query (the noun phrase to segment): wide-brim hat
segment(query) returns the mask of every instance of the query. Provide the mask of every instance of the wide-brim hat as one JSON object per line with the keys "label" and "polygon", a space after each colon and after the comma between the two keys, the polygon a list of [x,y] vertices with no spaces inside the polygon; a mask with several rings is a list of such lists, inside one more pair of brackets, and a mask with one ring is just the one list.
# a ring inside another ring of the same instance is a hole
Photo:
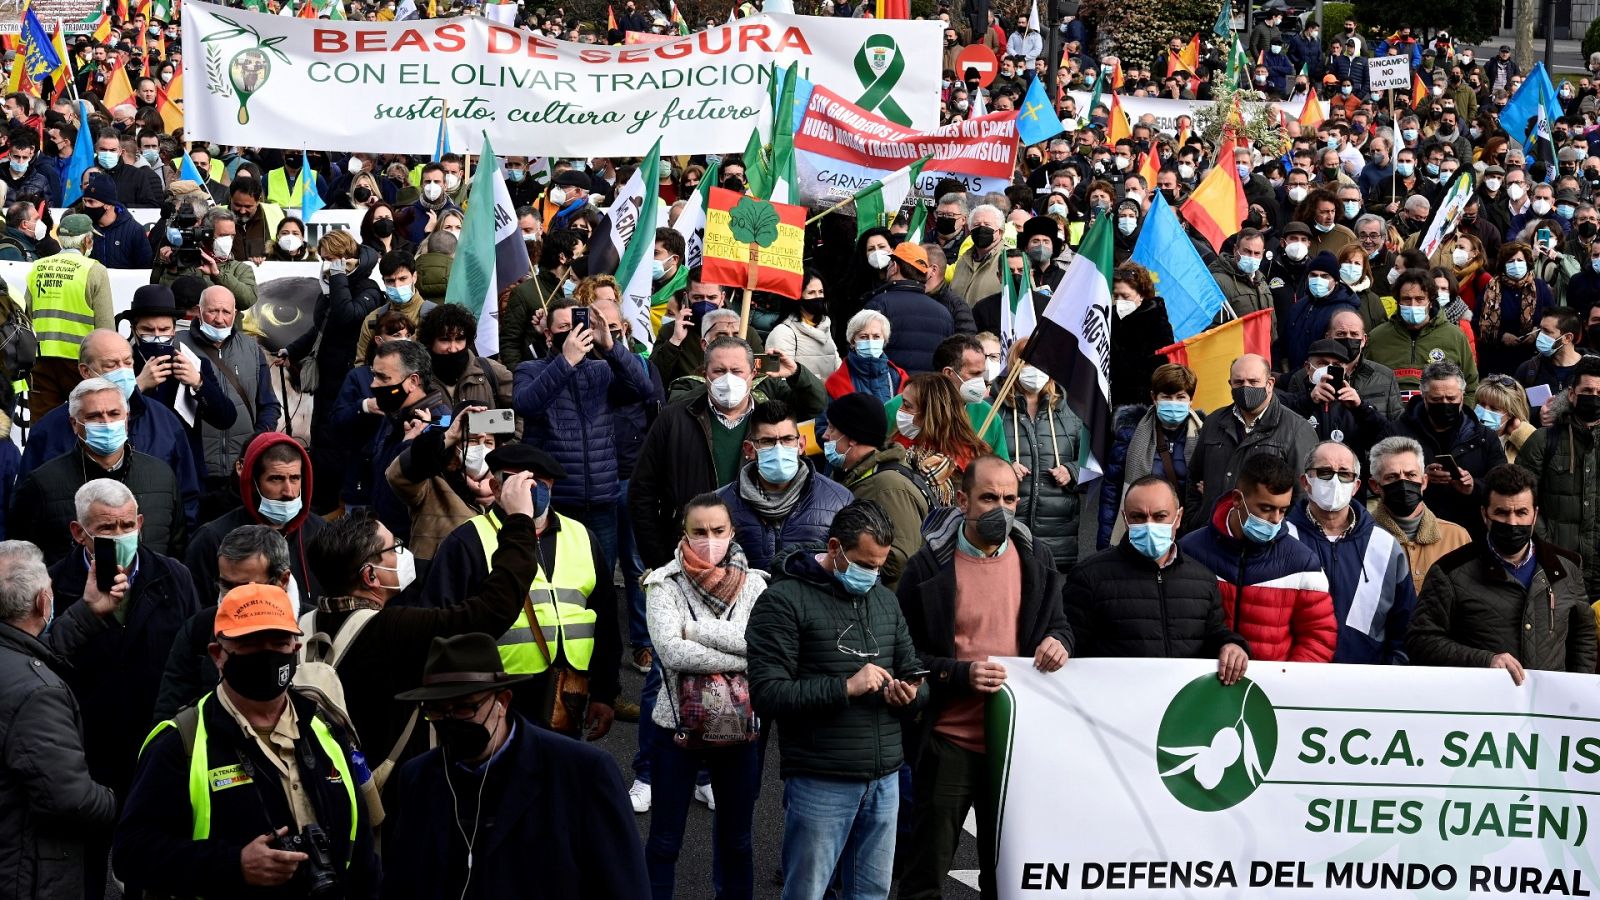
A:
{"label": "wide-brim hat", "polygon": [[395,695],[395,699],[404,702],[424,702],[450,699],[508,687],[532,679],[532,675],[511,675],[506,673],[494,639],[483,633],[471,633],[452,637],[435,637],[430,647],[420,687]]}
{"label": "wide-brim hat", "polygon": [[178,308],[173,290],[169,286],[160,284],[147,284],[136,289],[129,309],[117,314],[114,321],[135,321],[149,317],[171,317],[175,319],[183,318],[186,314],[186,310]]}

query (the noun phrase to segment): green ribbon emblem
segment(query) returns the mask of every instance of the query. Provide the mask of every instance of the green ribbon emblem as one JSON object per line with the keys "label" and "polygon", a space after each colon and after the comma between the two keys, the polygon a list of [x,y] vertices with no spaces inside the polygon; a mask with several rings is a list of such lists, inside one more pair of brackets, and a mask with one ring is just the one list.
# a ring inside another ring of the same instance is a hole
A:
{"label": "green ribbon emblem", "polygon": [[[905,63],[902,53],[892,38],[888,35],[878,34],[870,37],[864,42],[854,59],[854,70],[865,91],[857,101],[857,105],[870,112],[875,110],[885,118],[903,126],[910,126],[911,119],[889,94],[903,75]],[[872,62],[874,57],[880,59],[887,57],[888,61],[881,74],[877,73]]]}

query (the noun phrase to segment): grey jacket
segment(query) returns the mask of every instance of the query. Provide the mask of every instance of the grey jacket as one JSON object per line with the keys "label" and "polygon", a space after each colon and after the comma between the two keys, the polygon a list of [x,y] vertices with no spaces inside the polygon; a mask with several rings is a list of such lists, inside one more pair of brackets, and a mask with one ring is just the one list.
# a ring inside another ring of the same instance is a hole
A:
{"label": "grey jacket", "polygon": [[83,749],[83,725],[76,698],[57,670],[65,665],[41,640],[11,625],[0,623],[0,730],[3,761],[0,771],[0,899],[79,900],[89,894],[85,889],[86,845],[115,822],[116,802],[111,790],[90,779]]}
{"label": "grey jacket", "polygon": [[[1234,489],[1240,469],[1249,457],[1258,453],[1271,453],[1282,457],[1298,470],[1317,442],[1316,432],[1307,420],[1295,414],[1275,397],[1257,420],[1252,429],[1246,434],[1231,404],[1209,415],[1202,424],[1193,456],[1188,461],[1188,478],[1185,490],[1183,533],[1206,527],[1217,501]],[[1296,488],[1296,500],[1301,492]]]}
{"label": "grey jacket", "polygon": [[[1008,401],[998,413],[1013,460],[1029,469],[1027,477],[1021,480],[1016,518],[1049,548],[1057,571],[1070,571],[1078,559],[1078,519],[1083,506],[1077,461],[1083,424],[1059,395],[1053,407],[1042,397],[1037,417],[1030,417],[1023,405]],[[1065,466],[1072,475],[1067,487],[1060,486],[1049,471],[1058,465]]]}
{"label": "grey jacket", "polygon": [[234,406],[237,414],[233,425],[226,429],[218,429],[202,422],[200,429],[201,444],[207,472],[214,476],[225,476],[231,480],[235,464],[242,457],[244,449],[257,433],[277,430],[282,416],[281,404],[271,386],[269,360],[257,341],[235,328],[219,347],[198,331],[197,324],[188,330],[180,331],[177,339],[201,357],[210,361],[222,389]]}

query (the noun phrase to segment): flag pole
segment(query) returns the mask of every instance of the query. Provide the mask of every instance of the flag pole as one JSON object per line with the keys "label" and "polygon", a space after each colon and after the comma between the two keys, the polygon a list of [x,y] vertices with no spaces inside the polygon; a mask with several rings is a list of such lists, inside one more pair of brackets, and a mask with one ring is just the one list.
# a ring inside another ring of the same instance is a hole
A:
{"label": "flag pole", "polygon": [[746,284],[743,290],[743,297],[740,315],[740,325],[739,336],[741,340],[746,340],[751,317],[753,298],[753,291],[757,283],[759,276],[758,260],[759,256],[759,245],[752,242],[749,246],[749,261]]}
{"label": "flag pole", "polygon": [[806,225],[808,226],[816,222],[827,215],[855,202],[857,196],[853,195],[844,200],[828,208],[814,216],[806,220]]}
{"label": "flag pole", "polygon": [[988,414],[977,432],[980,438],[985,434],[996,418],[1001,405],[1004,400],[1012,391],[1024,365],[1020,354],[1015,364],[1011,366],[991,407]]}

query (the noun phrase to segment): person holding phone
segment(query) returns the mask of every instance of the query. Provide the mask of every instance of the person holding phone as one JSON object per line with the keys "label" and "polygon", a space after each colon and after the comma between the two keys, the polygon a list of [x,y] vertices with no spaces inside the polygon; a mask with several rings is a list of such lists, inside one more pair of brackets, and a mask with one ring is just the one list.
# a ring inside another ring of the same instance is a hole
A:
{"label": "person holding phone", "polygon": [[920,720],[926,732],[910,742],[915,794],[910,839],[901,862],[901,898],[938,898],[969,808],[978,810],[979,886],[984,896],[995,896],[995,828],[984,727],[986,697],[1002,689],[1007,668],[992,657],[1030,656],[1039,671],[1054,672],[1066,663],[1074,641],[1063,604],[1064,575],[1057,570],[1048,546],[1016,522],[1020,483],[1011,462],[986,454],[966,466],[955,501],[961,516],[947,518],[906,566],[897,593],[913,641],[934,684],[928,712]]}
{"label": "person holding phone", "polygon": [[[651,758],[651,820],[645,855],[654,900],[669,900],[673,896],[675,865],[684,837],[684,827],[700,770],[709,771],[715,799],[713,834],[715,881],[725,896],[752,896],[754,888],[752,824],[761,771],[757,724],[749,704],[745,631],[751,612],[767,585],[767,573],[750,565],[735,535],[730,507],[718,495],[697,495],[685,507],[682,534],[672,561],[653,571],[644,583],[651,642],[664,673],[659,691],[642,697],[647,708],[640,718],[641,743]],[[700,685],[726,685],[733,715],[695,720],[692,705],[701,700],[689,692]]]}

